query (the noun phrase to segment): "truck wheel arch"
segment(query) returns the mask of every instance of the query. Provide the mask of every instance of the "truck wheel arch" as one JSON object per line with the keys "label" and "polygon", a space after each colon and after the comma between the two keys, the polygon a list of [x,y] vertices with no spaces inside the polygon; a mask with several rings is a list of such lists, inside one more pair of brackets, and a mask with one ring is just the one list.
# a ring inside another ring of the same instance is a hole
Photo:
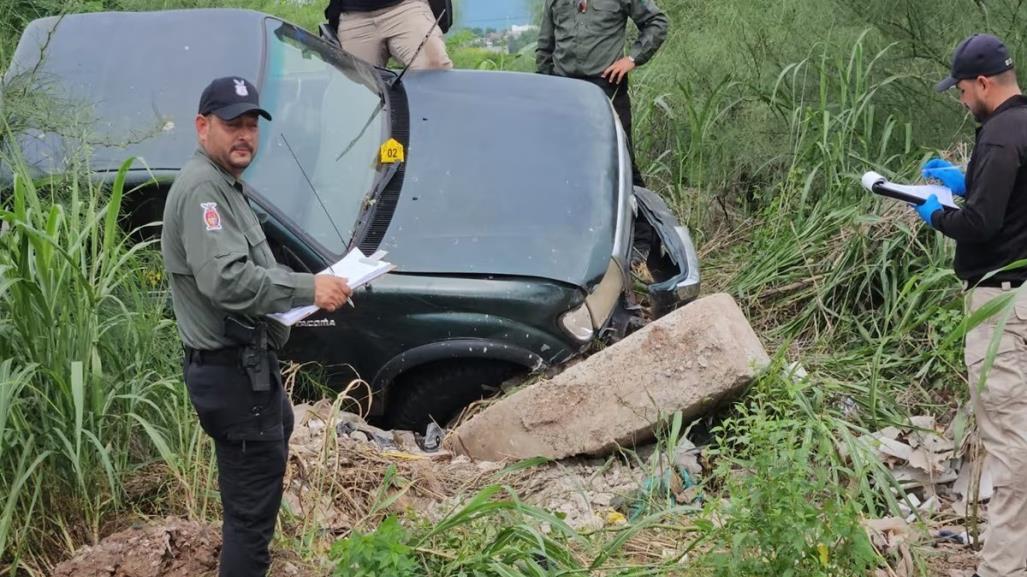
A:
{"label": "truck wheel arch", "polygon": [[491,359],[522,366],[530,372],[540,371],[547,367],[545,360],[537,354],[517,346],[484,339],[455,339],[418,346],[394,357],[382,366],[372,381],[372,388],[377,393],[387,394],[390,386],[401,375],[424,365],[440,361],[465,359]]}
{"label": "truck wheel arch", "polygon": [[[403,396],[395,397],[405,377],[423,373],[425,378],[436,385],[439,378],[440,368],[450,364],[458,382],[462,382],[462,377],[473,376],[475,371],[464,371],[459,368],[461,361],[466,361],[467,369],[474,368],[494,376],[501,375],[498,382],[488,383],[497,385],[510,376],[515,376],[519,369],[528,374],[545,369],[547,365],[542,357],[523,348],[484,339],[456,339],[420,346],[396,356],[383,366],[372,382],[372,388],[379,401],[385,401],[380,413],[391,425],[404,425],[393,418],[398,415],[409,417],[410,409],[403,400]],[[482,366],[483,360],[495,364],[491,368]],[[454,398],[464,396],[461,392],[455,392]],[[413,420],[405,417],[404,422]]]}

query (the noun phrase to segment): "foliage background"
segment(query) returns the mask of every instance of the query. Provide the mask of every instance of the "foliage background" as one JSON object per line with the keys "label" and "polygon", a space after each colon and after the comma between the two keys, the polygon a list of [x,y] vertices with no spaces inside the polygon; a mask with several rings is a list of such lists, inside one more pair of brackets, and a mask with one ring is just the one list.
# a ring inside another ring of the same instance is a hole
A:
{"label": "foliage background", "polygon": [[[961,347],[962,295],[951,269],[952,244],[920,223],[908,208],[867,194],[857,183],[865,169],[914,182],[920,162],[935,153],[964,161],[974,125],[952,96],[932,92],[957,41],[976,30],[999,34],[1023,63],[1026,6],[1015,0],[872,0],[858,4],[837,0],[657,0],[673,21],[670,36],[655,59],[633,74],[637,153],[650,187],[665,197],[692,231],[702,252],[704,292],[725,291],[735,296],[782,367],[798,361],[810,375],[800,380],[772,371],[711,430],[717,469],[707,488],[722,495],[698,518],[667,510],[655,524],[693,531],[706,553],[693,566],[700,574],[755,575],[785,567],[804,567],[804,574],[847,575],[880,561],[854,530],[861,518],[883,514],[895,505],[886,472],[861,459],[855,435],[922,412],[955,421],[966,394]],[[40,574],[74,547],[97,540],[109,523],[136,514],[173,512],[201,519],[217,519],[210,497],[210,451],[193,418],[180,380],[173,327],[145,295],[166,290],[151,248],[134,246],[103,225],[121,210],[111,192],[74,178],[28,186],[0,198],[0,214],[10,234],[0,236],[0,572]],[[370,527],[333,551],[341,568],[355,555],[375,557],[379,542],[398,543],[382,564],[409,570],[411,561],[433,574],[544,574],[530,564],[537,554],[551,555],[570,570],[581,570],[583,549],[595,560],[623,560],[624,574],[678,574],[680,566],[632,567],[617,533],[552,541],[534,532],[545,513],[524,508],[493,490],[468,514],[450,521],[448,538],[423,525]],[[315,30],[323,5],[291,0],[0,0],[0,71],[7,64],[23,26],[34,17],[66,11],[163,9],[233,5],[271,12]],[[459,67],[532,71],[531,46],[514,55],[498,55],[469,47],[467,34],[454,31],[446,41]],[[479,554],[493,546],[521,573],[503,572]],[[157,489],[141,497],[128,490],[142,474],[159,478]],[[832,539],[831,562],[816,564],[816,547]],[[2,103],[5,121],[27,104],[9,98]],[[490,499],[513,504],[487,516]],[[770,549],[777,555],[771,564],[753,562]],[[449,557],[423,556],[424,549],[453,552]]]}

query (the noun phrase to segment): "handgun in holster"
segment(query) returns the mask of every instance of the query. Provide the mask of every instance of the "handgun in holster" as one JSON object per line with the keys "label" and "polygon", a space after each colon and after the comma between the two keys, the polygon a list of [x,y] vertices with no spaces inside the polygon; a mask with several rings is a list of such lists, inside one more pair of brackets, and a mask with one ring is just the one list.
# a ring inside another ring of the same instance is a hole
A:
{"label": "handgun in holster", "polygon": [[272,380],[270,362],[268,351],[267,326],[264,322],[258,321],[254,323],[229,315],[225,320],[225,333],[227,337],[241,347],[240,361],[250,380],[252,389],[258,392],[269,391]]}

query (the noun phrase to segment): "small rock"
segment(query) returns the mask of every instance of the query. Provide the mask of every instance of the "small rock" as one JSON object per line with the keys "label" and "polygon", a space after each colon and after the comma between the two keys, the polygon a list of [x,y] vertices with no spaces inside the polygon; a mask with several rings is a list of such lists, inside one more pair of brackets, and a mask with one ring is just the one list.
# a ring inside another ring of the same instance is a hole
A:
{"label": "small rock", "polygon": [[409,431],[399,431],[397,430],[392,433],[393,440],[400,449],[409,452],[420,452],[420,448],[417,444],[414,433]]}

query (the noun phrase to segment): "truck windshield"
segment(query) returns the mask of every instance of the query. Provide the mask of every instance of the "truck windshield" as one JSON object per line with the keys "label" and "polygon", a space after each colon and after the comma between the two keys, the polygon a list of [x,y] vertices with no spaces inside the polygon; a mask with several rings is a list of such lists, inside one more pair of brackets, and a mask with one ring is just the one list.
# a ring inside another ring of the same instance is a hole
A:
{"label": "truck windshield", "polygon": [[272,122],[261,121],[260,144],[257,157],[242,177],[271,205],[275,207],[296,229],[331,255],[341,255],[350,238],[364,197],[369,191],[377,173],[379,148],[386,138],[388,112],[383,110],[382,88],[372,67],[362,65],[313,38],[307,32],[269,18],[266,22],[266,54],[261,91],[261,104],[272,116]]}

